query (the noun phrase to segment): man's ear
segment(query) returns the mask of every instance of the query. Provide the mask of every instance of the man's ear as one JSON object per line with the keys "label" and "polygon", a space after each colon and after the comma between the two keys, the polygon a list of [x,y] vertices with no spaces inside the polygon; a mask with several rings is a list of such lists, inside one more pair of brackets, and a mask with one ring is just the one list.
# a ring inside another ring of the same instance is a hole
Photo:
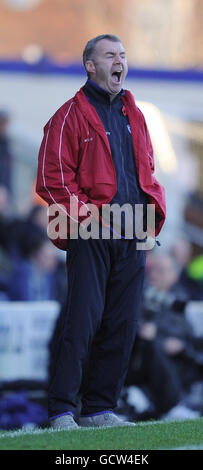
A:
{"label": "man's ear", "polygon": [[87,60],[85,64],[86,70],[88,73],[95,73],[96,70],[95,67],[93,60],[89,59],[90,60]]}

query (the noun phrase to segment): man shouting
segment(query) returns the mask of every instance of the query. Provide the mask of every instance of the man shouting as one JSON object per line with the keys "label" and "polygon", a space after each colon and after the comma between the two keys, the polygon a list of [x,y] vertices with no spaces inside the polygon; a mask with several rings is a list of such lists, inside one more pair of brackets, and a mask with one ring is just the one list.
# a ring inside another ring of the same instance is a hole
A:
{"label": "man shouting", "polygon": [[[114,411],[124,382],[136,333],[136,325],[141,302],[145,268],[145,249],[137,249],[138,234],[134,229],[129,238],[126,234],[126,220],[137,222],[136,205],[143,207],[143,224],[146,225],[146,213],[148,203],[155,208],[155,236],[159,233],[165,219],[165,203],[164,190],[153,176],[154,166],[152,145],[144,117],[136,105],[131,92],[122,88],[128,70],[126,53],[120,39],[113,35],[101,35],[88,41],[83,53],[83,61],[87,74],[87,80],[84,86],[54,114],[44,128],[44,135],[39,154],[37,193],[50,205],[54,204],[67,220],[65,236],[52,239],[56,246],[67,251],[68,291],[66,308],[58,329],[54,352],[54,365],[51,373],[48,398],[48,409],[51,426],[57,429],[71,429],[80,426],[100,427],[105,426],[135,425],[119,418]],[[128,212],[121,214],[119,237],[118,221],[107,224],[102,211],[102,207],[120,207],[127,203]],[[87,237],[87,221],[95,220],[99,228],[98,237]],[[75,417],[78,394],[81,390],[81,414],[77,424]],[[71,207],[71,201],[77,203],[78,214]],[[79,236],[75,235],[75,227],[79,228]],[[73,237],[70,229],[74,226]]]}

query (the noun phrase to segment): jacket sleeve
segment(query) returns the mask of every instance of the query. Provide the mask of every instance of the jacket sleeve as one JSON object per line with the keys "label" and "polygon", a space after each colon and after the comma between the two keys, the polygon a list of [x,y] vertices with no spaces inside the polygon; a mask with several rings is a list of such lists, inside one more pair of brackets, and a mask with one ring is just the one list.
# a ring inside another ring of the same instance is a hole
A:
{"label": "jacket sleeve", "polygon": [[[36,191],[49,205],[54,204],[69,218],[71,218],[77,222],[77,214],[82,206],[86,206],[88,199],[87,195],[82,191],[79,185],[77,172],[79,164],[79,137],[73,126],[73,121],[67,122],[66,116],[59,119],[54,115],[44,128],[44,135],[39,152]],[[70,205],[71,200],[74,204]],[[87,206],[85,212],[87,213]]]}
{"label": "jacket sleeve", "polygon": [[149,160],[152,173],[154,173],[155,168],[154,161],[154,153],[152,144],[149,132],[144,116],[143,115],[144,121],[144,126],[145,136],[146,144],[148,155]]}
{"label": "jacket sleeve", "polygon": [[144,115],[142,113],[144,125],[144,131],[146,147],[147,151],[147,155],[149,159],[150,166],[152,175],[152,179],[154,188],[156,188],[156,194],[158,195],[159,203],[159,204],[155,203],[156,211],[156,222],[155,220],[156,228],[156,235],[159,233],[164,222],[166,215],[166,203],[165,188],[158,182],[153,173],[154,173],[155,169],[154,157],[154,153],[150,135],[149,132]]}

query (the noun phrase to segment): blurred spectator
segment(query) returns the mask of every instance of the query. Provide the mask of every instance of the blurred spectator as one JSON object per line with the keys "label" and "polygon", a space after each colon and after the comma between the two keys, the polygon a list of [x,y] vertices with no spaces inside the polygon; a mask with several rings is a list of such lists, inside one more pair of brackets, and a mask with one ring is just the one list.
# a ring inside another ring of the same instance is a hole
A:
{"label": "blurred spectator", "polygon": [[145,301],[146,307],[149,306],[150,310],[159,311],[173,308],[175,310],[180,312],[184,310],[186,304],[190,299],[189,294],[180,281],[181,265],[170,254],[166,253],[162,254],[153,254],[149,256],[147,261],[146,278]]}
{"label": "blurred spectator", "polygon": [[176,260],[169,254],[153,256],[150,261],[147,272],[147,286],[145,294],[145,319],[153,319],[156,325],[157,331],[156,336],[164,352],[170,359],[179,371],[182,386],[185,391],[189,390],[191,383],[200,378],[199,367],[195,360],[196,353],[195,350],[195,343],[191,326],[184,315],[184,310],[187,302],[191,300],[190,293],[180,281],[180,275],[181,269],[188,261],[190,257],[190,247],[187,246],[187,251],[185,244],[184,249],[180,250]]}
{"label": "blurred spectator", "polygon": [[8,245],[10,255],[17,260],[23,256],[24,256],[25,245],[32,236],[36,229],[40,229],[46,237],[48,241],[48,237],[46,235],[47,223],[47,219],[46,208],[43,206],[34,205],[30,210],[27,216],[23,218],[18,216],[10,221],[9,227],[8,240],[7,246]]}
{"label": "blurred spectator", "polygon": [[30,211],[27,218],[27,223],[29,224],[33,224],[41,228],[46,234],[47,232],[47,225],[48,221],[47,214],[47,206],[39,205],[34,205],[30,210]]}
{"label": "blurred spectator", "polygon": [[174,258],[179,264],[181,268],[179,279],[179,284],[187,293],[190,300],[203,300],[203,268],[200,268],[203,264],[202,260],[203,256],[198,256],[193,261],[192,256],[192,245],[189,241],[184,239],[180,239],[172,246],[171,250],[171,254]]}
{"label": "blurred spectator", "polygon": [[7,292],[8,288],[9,276],[11,271],[11,267],[12,267],[10,258],[7,252],[8,244],[9,221],[8,216],[10,199],[8,190],[5,185],[0,185],[0,300],[8,300],[8,296]]}
{"label": "blurred spectator", "polygon": [[[188,344],[185,338],[188,334],[189,326],[184,320],[182,326],[177,328],[177,324],[173,324],[174,331],[165,331],[163,327],[155,322],[143,321],[140,326],[133,350],[125,384],[126,388],[125,393],[125,399],[128,404],[135,405],[131,411],[136,419],[140,420],[153,418],[158,419],[164,417],[172,417],[175,419],[184,418],[186,419],[198,417],[202,409],[191,409],[187,404],[186,396],[190,391],[191,384],[198,382],[200,380],[202,368],[195,364],[194,354],[191,354],[192,350],[188,349]],[[135,390],[133,400],[132,399],[133,386],[139,387],[148,399],[148,407],[141,413],[137,413],[137,407],[139,410],[139,399]],[[167,323],[174,322],[175,316],[169,317]],[[128,388],[129,388],[131,398],[129,401]]]}
{"label": "blurred spectator", "polygon": [[57,254],[55,249],[45,235],[42,230],[35,228],[30,236],[24,240],[23,251],[24,258],[17,263],[10,281],[9,295],[11,300],[25,300],[29,301],[50,300],[62,300],[63,292],[63,278],[65,278],[65,274],[61,275],[58,266]]}
{"label": "blurred spectator", "polygon": [[145,393],[149,401],[148,409],[140,415],[134,417],[142,419],[169,417],[176,419],[183,418],[193,418],[202,413],[202,402],[193,410],[187,404],[187,398],[194,384],[201,382],[203,367],[202,342],[197,343],[190,325],[184,315],[184,309],[187,302],[190,298],[188,292],[180,283],[180,274],[183,267],[187,265],[191,255],[190,246],[185,244],[179,251],[175,259],[170,253],[148,255],[146,285],[144,295],[143,310],[141,314],[137,338],[135,342],[130,365],[126,379],[127,390],[125,399],[128,404],[128,390],[129,386],[131,406],[133,399],[136,407],[136,395],[131,388],[137,386]]}
{"label": "blurred spectator", "polygon": [[10,199],[9,192],[6,186],[0,184],[0,245],[1,247],[6,249],[8,245],[8,239],[9,233],[8,235],[9,219],[9,215],[8,217],[9,211]]}
{"label": "blurred spectator", "polygon": [[163,254],[154,254],[150,256],[147,265],[147,277],[146,275],[147,284],[154,287],[160,291],[167,292],[172,290],[177,289],[177,285],[181,271],[181,267],[177,260],[169,254],[165,253]]}
{"label": "blurred spectator", "polygon": [[186,268],[192,257],[192,244],[186,239],[177,239],[171,248],[170,253],[174,259],[178,262],[181,268],[182,269]]}
{"label": "blurred spectator", "polygon": [[8,128],[9,122],[10,120],[9,115],[6,111],[2,110],[0,110],[0,184],[2,184],[6,186],[11,193],[12,189],[12,157],[10,148],[10,144],[8,134]]}
{"label": "blurred spectator", "polygon": [[9,211],[9,193],[5,185],[1,184],[0,187],[0,216],[2,216],[6,217]]}
{"label": "blurred spectator", "polygon": [[8,215],[9,211],[10,196],[7,188],[0,185],[0,299],[5,300],[56,300],[63,302],[67,279],[66,273],[65,260],[59,260],[57,251],[52,245],[48,239],[47,234],[47,210],[45,206],[38,205],[34,205],[26,217],[18,217],[12,218]]}

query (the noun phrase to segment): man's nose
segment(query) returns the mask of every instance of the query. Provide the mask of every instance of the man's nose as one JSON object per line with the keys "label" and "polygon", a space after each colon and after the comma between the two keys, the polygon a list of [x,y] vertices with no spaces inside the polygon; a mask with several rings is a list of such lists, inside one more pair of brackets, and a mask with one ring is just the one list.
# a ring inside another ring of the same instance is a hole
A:
{"label": "man's nose", "polygon": [[119,54],[118,54],[116,55],[115,55],[114,59],[114,63],[117,64],[121,64],[122,62],[122,60]]}

